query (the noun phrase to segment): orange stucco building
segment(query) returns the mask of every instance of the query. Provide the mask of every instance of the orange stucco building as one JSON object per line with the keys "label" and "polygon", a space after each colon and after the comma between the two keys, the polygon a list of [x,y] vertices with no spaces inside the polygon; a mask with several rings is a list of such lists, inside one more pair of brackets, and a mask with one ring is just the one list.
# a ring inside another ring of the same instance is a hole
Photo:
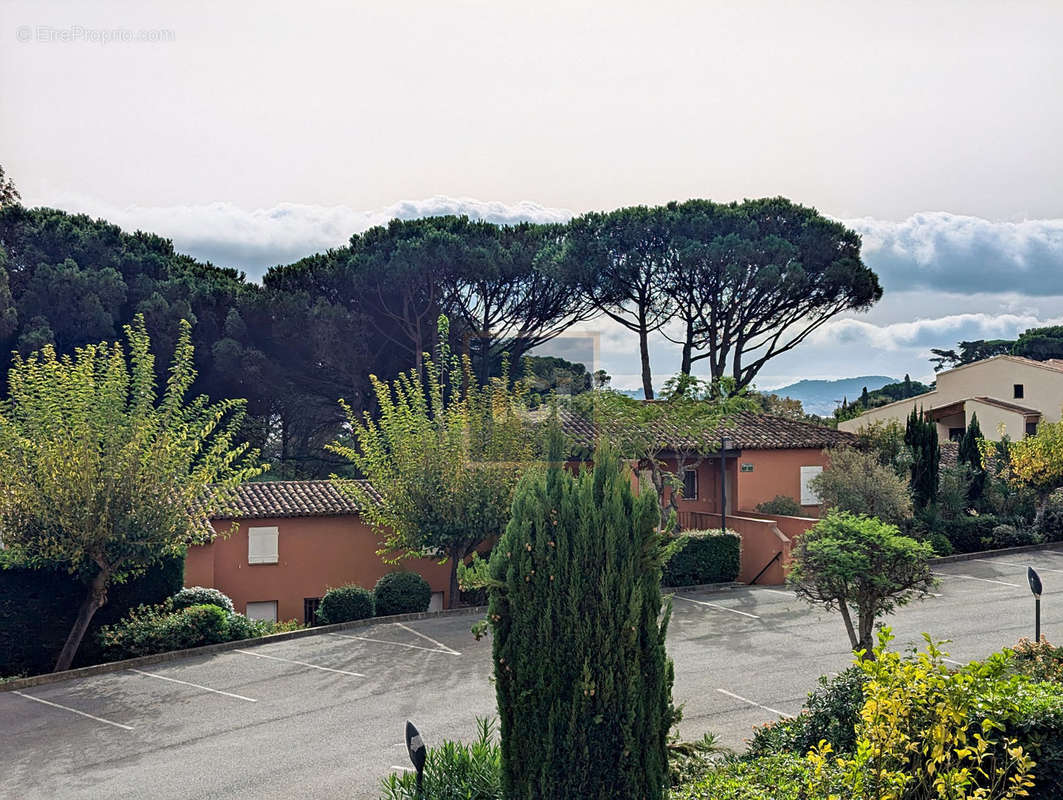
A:
{"label": "orange stucco building", "polygon": [[385,563],[376,552],[380,547],[379,538],[362,519],[352,498],[327,480],[309,481],[264,481],[245,484],[238,489],[231,512],[210,522],[219,535],[212,543],[190,548],[186,560],[184,585],[214,587],[231,597],[238,612],[257,618],[311,622],[318,602],[328,588],[353,583],[371,589],[382,575],[398,569],[419,572],[432,587],[434,608],[449,608],[449,565],[428,559],[407,559],[397,565]]}

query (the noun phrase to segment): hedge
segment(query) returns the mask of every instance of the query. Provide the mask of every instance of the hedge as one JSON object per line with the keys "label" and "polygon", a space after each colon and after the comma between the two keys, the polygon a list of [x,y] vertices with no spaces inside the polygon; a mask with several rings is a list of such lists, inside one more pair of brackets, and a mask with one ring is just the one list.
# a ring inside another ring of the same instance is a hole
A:
{"label": "hedge", "polygon": [[379,579],[374,588],[375,612],[377,616],[384,616],[408,613],[418,613],[427,611],[431,601],[432,590],[426,580],[419,573],[398,571],[386,574]]}
{"label": "hedge", "polygon": [[107,660],[112,661],[170,651],[179,650],[227,641],[231,638],[229,628],[230,613],[217,605],[201,604],[170,611],[164,607],[142,607],[133,611],[127,618],[112,626],[106,626],[101,629],[99,638]]}
{"label": "hedge", "polygon": [[[87,589],[78,580],[64,571],[8,566],[0,563],[0,676],[41,674],[51,670],[74,621]],[[174,557],[162,561],[139,578],[124,584],[113,584],[108,591],[108,602],[95,615],[74,661],[74,667],[100,662],[102,654],[97,635],[102,626],[115,623],[135,607],[160,603],[181,589],[183,583],[184,557]]]}
{"label": "hedge", "polygon": [[729,531],[712,530],[708,531],[685,531],[678,535],[683,544],[665,566],[662,583],[667,586],[684,586],[735,581],[740,573],[740,535]]}
{"label": "hedge", "polygon": [[364,588],[352,584],[328,589],[322,598],[316,613],[316,621],[320,624],[334,624],[373,617],[375,613],[375,605],[373,593]]}

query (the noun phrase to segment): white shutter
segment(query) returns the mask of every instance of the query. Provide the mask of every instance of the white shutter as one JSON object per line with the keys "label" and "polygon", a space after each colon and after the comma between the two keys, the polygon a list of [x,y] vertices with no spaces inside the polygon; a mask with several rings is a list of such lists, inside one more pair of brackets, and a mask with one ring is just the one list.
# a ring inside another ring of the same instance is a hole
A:
{"label": "white shutter", "polygon": [[809,483],[813,478],[822,473],[824,467],[820,466],[800,466],[800,491],[801,497],[800,501],[801,505],[820,505],[821,499],[815,491],[810,487]]}
{"label": "white shutter", "polygon": [[249,545],[248,556],[248,564],[273,564],[278,563],[278,527],[251,527],[248,531],[248,541]]}
{"label": "white shutter", "polygon": [[277,622],[277,601],[263,601],[259,602],[248,602],[246,608],[246,615],[248,619],[255,620],[262,620],[272,622]]}

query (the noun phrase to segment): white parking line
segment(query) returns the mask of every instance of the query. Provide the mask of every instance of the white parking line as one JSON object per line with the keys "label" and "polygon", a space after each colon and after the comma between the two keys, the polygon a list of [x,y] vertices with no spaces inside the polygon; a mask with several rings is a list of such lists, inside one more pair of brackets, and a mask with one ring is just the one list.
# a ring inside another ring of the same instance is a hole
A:
{"label": "white parking line", "polygon": [[783,712],[760,704],[741,696],[723,689],[717,688],[716,691],[750,705],[777,715],[781,717],[793,716]]}
{"label": "white parking line", "polygon": [[1019,588],[1019,584],[990,579],[981,578],[964,574],[934,572],[933,575],[940,577],[946,577],[970,580],[1007,586],[1012,587]]}
{"label": "white parking line", "polygon": [[724,606],[709,602],[697,600],[679,595],[675,595],[676,598],[689,602],[725,611],[755,619],[760,619],[760,617],[756,615],[730,608]]}
{"label": "white parking line", "polygon": [[179,684],[195,688],[200,690],[217,694],[249,702],[257,702],[257,700],[237,694],[212,688],[198,684],[185,681],[154,673],[147,672],[132,668],[128,670],[143,676],[154,678]]}
{"label": "white parking line", "polygon": [[962,662],[958,661],[948,658],[943,657],[942,660],[943,662],[958,666],[967,666]]}
{"label": "white parking line", "polygon": [[[1028,564],[1024,564],[1017,562],[1003,561],[995,559],[975,559],[975,560],[986,563],[996,563],[1011,566],[1026,568],[1033,565]],[[1063,570],[1039,567],[1034,568],[1039,572],[1063,573]]]}
{"label": "white parking line", "polygon": [[389,769],[407,772],[413,771],[413,767],[402,766],[398,766],[392,765]]}
{"label": "white parking line", "polygon": [[240,649],[235,649],[230,652],[240,653],[259,658],[294,664],[323,671],[364,678],[368,676],[363,674],[349,671],[331,668],[305,662],[257,653]]}
{"label": "white parking line", "polygon": [[422,633],[402,623],[394,623],[399,627],[434,644],[439,648],[455,655],[461,655],[458,652],[453,650],[437,640]]}
{"label": "white parking line", "polygon": [[129,731],[134,729],[130,726],[126,725],[95,716],[76,709],[26,694],[20,691],[15,690],[12,693],[33,701],[64,710],[93,720],[98,722]]}
{"label": "white parking line", "polygon": [[331,636],[348,639],[390,645],[419,650],[424,652],[437,653],[451,655],[461,655],[457,652],[449,649],[429,648],[410,644],[377,639],[373,638],[336,633],[329,633]]}

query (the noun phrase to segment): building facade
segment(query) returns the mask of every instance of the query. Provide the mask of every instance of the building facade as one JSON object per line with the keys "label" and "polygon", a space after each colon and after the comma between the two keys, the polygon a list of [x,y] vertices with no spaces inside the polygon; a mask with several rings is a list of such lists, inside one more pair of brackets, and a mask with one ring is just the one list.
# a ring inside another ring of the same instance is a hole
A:
{"label": "building facade", "polygon": [[1005,433],[1011,440],[1020,439],[1035,432],[1042,421],[1058,422],[1063,412],[1063,360],[1055,359],[1042,362],[1015,356],[1001,355],[938,373],[935,390],[924,394],[871,409],[857,417],[839,424],[839,430],[854,432],[871,423],[894,421],[902,423],[916,408],[937,423],[939,442],[960,437],[975,414],[983,435],[998,441]]}

